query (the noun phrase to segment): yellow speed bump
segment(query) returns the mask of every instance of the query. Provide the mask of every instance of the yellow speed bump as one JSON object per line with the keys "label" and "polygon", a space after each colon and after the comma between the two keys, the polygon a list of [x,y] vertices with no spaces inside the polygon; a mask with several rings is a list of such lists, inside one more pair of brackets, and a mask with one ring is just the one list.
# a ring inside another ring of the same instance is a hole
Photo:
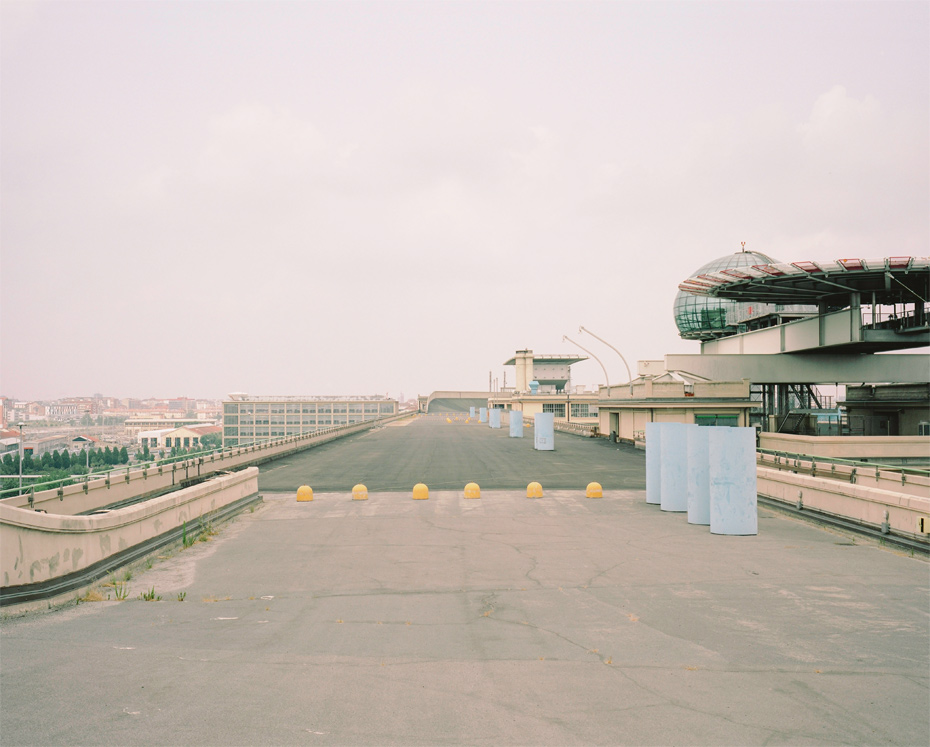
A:
{"label": "yellow speed bump", "polygon": [[353,487],[352,492],[352,500],[368,500],[368,492],[367,487],[363,484],[358,484]]}
{"label": "yellow speed bump", "polygon": [[602,498],[602,486],[596,482],[592,482],[587,485],[586,492],[586,498]]}
{"label": "yellow speed bump", "polygon": [[446,418],[446,422],[451,424],[452,422],[451,418],[447,417]]}
{"label": "yellow speed bump", "polygon": [[299,502],[308,501],[313,501],[313,491],[311,487],[307,485],[303,485],[298,488],[296,496],[296,500]]}
{"label": "yellow speed bump", "polygon": [[425,500],[429,498],[429,493],[428,488],[424,483],[419,483],[414,486],[412,496],[414,500]]}
{"label": "yellow speed bump", "polygon": [[467,499],[475,499],[480,498],[480,489],[477,483],[471,482],[465,485],[464,492],[464,497]]}
{"label": "yellow speed bump", "polygon": [[541,484],[538,482],[530,482],[527,486],[527,498],[543,498],[543,490]]}

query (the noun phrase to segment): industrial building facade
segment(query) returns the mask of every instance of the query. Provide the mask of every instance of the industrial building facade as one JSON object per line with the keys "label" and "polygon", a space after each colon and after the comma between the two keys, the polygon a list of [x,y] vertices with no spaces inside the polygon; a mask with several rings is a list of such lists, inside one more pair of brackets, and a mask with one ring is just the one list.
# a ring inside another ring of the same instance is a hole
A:
{"label": "industrial building facade", "polygon": [[398,400],[377,396],[340,397],[278,396],[270,397],[233,394],[223,404],[223,447],[244,445],[282,437],[308,434],[336,426],[358,423],[396,415],[398,411]]}

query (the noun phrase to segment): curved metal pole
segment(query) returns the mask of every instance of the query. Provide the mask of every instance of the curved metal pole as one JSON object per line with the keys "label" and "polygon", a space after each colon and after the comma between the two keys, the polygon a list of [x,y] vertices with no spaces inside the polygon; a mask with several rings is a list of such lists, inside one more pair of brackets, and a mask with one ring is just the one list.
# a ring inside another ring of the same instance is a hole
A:
{"label": "curved metal pole", "polygon": [[605,386],[609,387],[609,380],[608,375],[606,369],[600,359],[588,350],[573,340],[564,335],[563,336],[563,341],[567,341],[575,345],[589,355],[600,364],[605,376]]}
{"label": "curved metal pole", "polygon": [[633,379],[629,365],[619,350],[605,340],[596,335],[582,326],[579,326],[579,332],[585,332],[609,347],[615,352],[616,352],[623,362],[626,368],[628,375],[628,379],[631,383]]}

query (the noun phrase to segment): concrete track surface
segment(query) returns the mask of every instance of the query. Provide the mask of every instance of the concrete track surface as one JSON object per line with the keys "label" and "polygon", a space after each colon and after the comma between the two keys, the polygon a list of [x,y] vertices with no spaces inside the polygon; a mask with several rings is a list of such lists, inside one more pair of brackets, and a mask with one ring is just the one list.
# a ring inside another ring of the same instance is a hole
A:
{"label": "concrete track surface", "polygon": [[590,481],[600,482],[605,489],[645,488],[645,453],[628,445],[560,433],[555,434],[555,451],[534,451],[532,427],[524,428],[525,438],[510,438],[508,428],[492,429],[475,421],[466,424],[464,418],[447,422],[446,416],[426,416],[334,441],[262,467],[258,484],[261,491],[294,491],[305,483],[317,491],[351,491],[354,484],[363,483],[372,491],[410,491],[416,483],[423,482],[431,489],[463,489],[465,484],[474,481],[483,489],[525,489],[529,482],[538,481],[546,488],[584,489]]}
{"label": "concrete track surface", "polygon": [[[459,487],[417,502],[402,492],[372,492],[366,502],[319,490],[312,502],[296,503],[293,493],[266,494],[265,506],[242,515],[208,542],[179,551],[132,576],[130,599],[86,604],[0,623],[0,741],[4,745],[587,745],[928,744],[929,736],[928,563],[868,543],[762,510],[756,537],[720,537],[645,502],[642,489],[608,489],[602,499],[586,499],[583,490],[548,489],[542,499],[526,499],[523,491],[483,490],[481,499],[465,500]],[[153,588],[163,601],[143,601],[138,594]]]}

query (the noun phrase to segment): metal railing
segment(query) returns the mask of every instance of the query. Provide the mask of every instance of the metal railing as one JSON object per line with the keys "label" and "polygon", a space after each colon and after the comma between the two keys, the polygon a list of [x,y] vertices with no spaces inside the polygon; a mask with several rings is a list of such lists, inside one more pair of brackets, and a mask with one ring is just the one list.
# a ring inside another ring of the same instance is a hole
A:
{"label": "metal railing", "polygon": [[784,451],[758,448],[756,454],[775,456],[775,465],[791,468],[804,468],[803,462],[851,467],[857,469],[863,468],[874,469],[884,472],[894,472],[906,475],[916,475],[930,478],[930,469],[911,467],[900,465],[883,464],[878,462],[817,456]]}
{"label": "metal railing", "polygon": [[[243,443],[225,448],[219,447],[178,455],[95,470],[85,474],[34,483],[20,490],[19,486],[0,490],[0,500],[21,495],[33,495],[37,492],[73,485],[88,484],[92,481],[104,479],[109,483],[116,477],[129,481],[130,474],[134,471],[153,469],[165,465],[200,459],[202,464],[207,457],[232,456],[260,445],[281,445],[291,442],[335,433],[369,423],[373,425],[398,417],[399,413],[381,417],[322,429],[307,433],[281,437],[253,439],[247,443]],[[18,479],[18,475],[4,475],[1,479]]]}

